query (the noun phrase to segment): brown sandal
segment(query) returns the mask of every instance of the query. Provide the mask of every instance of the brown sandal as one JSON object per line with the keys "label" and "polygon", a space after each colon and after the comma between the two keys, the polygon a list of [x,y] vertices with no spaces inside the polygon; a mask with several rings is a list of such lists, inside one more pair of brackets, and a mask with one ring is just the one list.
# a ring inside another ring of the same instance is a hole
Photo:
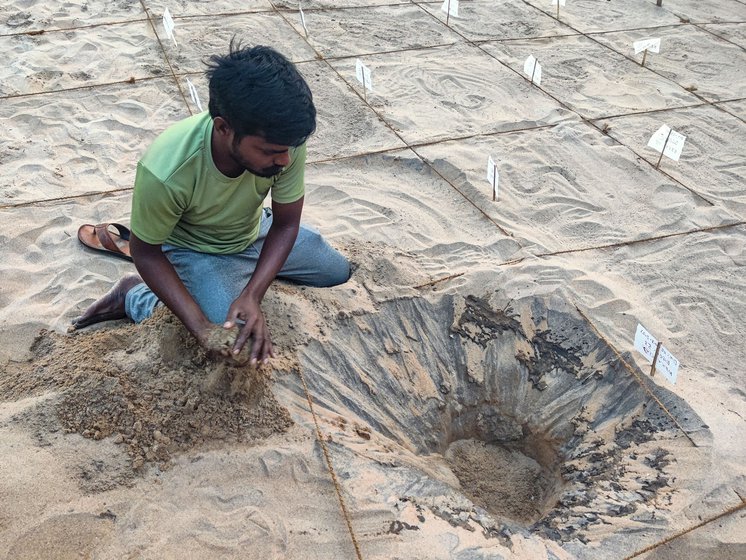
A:
{"label": "brown sandal", "polygon": [[84,224],[78,230],[78,240],[85,246],[95,250],[108,253],[116,257],[131,261],[133,260],[130,254],[129,242],[130,238],[130,230],[124,225],[117,223],[105,223],[96,225]]}

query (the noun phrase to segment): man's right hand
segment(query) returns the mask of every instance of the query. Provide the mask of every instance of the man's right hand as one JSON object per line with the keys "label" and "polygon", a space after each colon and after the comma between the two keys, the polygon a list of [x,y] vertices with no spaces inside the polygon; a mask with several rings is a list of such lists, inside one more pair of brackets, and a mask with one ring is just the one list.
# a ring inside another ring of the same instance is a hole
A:
{"label": "man's right hand", "polygon": [[250,362],[251,358],[250,351],[250,344],[245,346],[239,353],[235,353],[233,350],[236,339],[240,332],[239,327],[226,328],[209,322],[207,326],[195,335],[201,346],[206,349],[211,357],[225,360],[236,365],[244,365]]}
{"label": "man's right hand", "polygon": [[250,350],[250,361],[252,365],[268,362],[270,357],[275,357],[270,335],[260,303],[245,290],[231,305],[223,328],[231,330],[236,328],[239,320],[243,322],[233,345],[233,354],[239,354],[245,352],[248,346]]}
{"label": "man's right hand", "polygon": [[139,239],[133,232],[130,239],[130,247],[134,262],[142,278],[159,299],[175,314],[188,330],[209,353],[215,357],[221,357],[238,364],[248,363],[251,359],[250,350],[252,345],[248,344],[238,353],[233,352],[240,332],[239,328],[227,329],[210,322],[178,276],[173,266],[163,253],[161,245],[149,244]]}

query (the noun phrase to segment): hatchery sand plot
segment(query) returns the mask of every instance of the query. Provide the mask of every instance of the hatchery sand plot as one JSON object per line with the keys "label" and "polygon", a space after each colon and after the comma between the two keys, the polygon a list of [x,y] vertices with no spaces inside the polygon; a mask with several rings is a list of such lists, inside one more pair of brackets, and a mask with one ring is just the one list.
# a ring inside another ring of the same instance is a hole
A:
{"label": "hatchery sand plot", "polygon": [[[174,17],[203,16],[249,12],[263,12],[272,10],[272,3],[268,0],[242,0],[239,4],[233,0],[146,0],[145,4],[150,13],[156,17],[161,17],[167,7]],[[181,27],[181,21],[177,24]]]}
{"label": "hatchery sand plot", "polygon": [[[371,67],[375,82],[375,92],[367,97],[369,103],[408,143],[429,142],[476,134],[536,127],[571,118],[571,114],[546,95],[533,88],[523,79],[477,48],[465,44],[412,52],[369,56],[363,57],[363,62]],[[333,60],[330,64],[344,76],[354,75],[354,60]],[[356,89],[362,94],[362,89],[355,84]],[[483,71],[474,72],[477,67]]]}
{"label": "hatchery sand plot", "polygon": [[120,84],[71,92],[57,92],[34,97],[29,96],[0,100],[0,114],[6,131],[0,142],[0,152],[2,156],[0,198],[1,204],[15,204],[132,187],[136,163],[142,152],[142,147],[156,136],[157,130],[189,114],[177,89],[171,81],[159,79],[131,84]]}
{"label": "hatchery sand plot", "polygon": [[725,102],[716,104],[716,107],[722,108],[724,110],[740,119],[742,121],[746,121],[746,99],[739,100],[730,102]]}
{"label": "hatchery sand plot", "polygon": [[[583,33],[632,29],[640,29],[680,23],[680,18],[667,10],[658,8],[655,3],[647,0],[628,0],[624,2],[607,2],[602,4],[593,0],[571,0],[562,11],[561,17],[563,23]],[[551,0],[528,0],[528,3],[552,16],[556,15],[556,7],[551,5]]]}
{"label": "hatchery sand plot", "polygon": [[[12,62],[3,65],[0,75],[0,97],[46,92],[137,79],[158,77],[166,73],[162,55],[154,41],[154,34],[149,24],[144,21],[124,24],[98,27],[90,29],[47,32],[41,35],[17,35],[0,37],[0,48]],[[101,58],[110,60],[111,64],[104,65],[100,63]],[[49,59],[55,59],[54,69],[49,67]]]}
{"label": "hatchery sand plot", "polygon": [[[307,25],[310,29],[309,42],[321,55],[327,58],[368,54],[402,49],[419,48],[455,43],[463,40],[458,35],[450,31],[420,8],[413,5],[395,5],[367,8],[356,10],[354,18],[346,17],[346,10],[330,10],[310,12],[306,16]],[[299,19],[295,18],[290,20],[298,32],[302,33],[302,27]]]}
{"label": "hatchery sand plot", "polygon": [[712,3],[693,0],[675,0],[671,2],[664,2],[663,8],[680,17],[684,21],[694,23],[739,22],[746,22],[746,4],[738,0],[725,0]]}
{"label": "hatchery sand plot", "polygon": [[[532,254],[600,246],[716,225],[732,220],[732,215],[723,208],[714,208],[705,200],[657,172],[645,162],[640,162],[634,153],[587,125],[568,123],[545,129],[480,137],[418,148],[419,153],[480,208],[510,233]],[[491,200],[491,188],[484,184],[482,153],[494,153],[501,161],[501,202],[495,205]]]}
{"label": "hatchery sand plot", "polygon": [[726,40],[736,44],[746,49],[746,22],[743,23],[721,24],[701,25],[702,28]]}
{"label": "hatchery sand plot", "polygon": [[119,22],[145,19],[140,2],[113,2],[99,3],[69,2],[63,4],[39,1],[17,0],[10,0],[0,4],[0,35],[44,31],[56,29],[68,29],[90,25],[96,25]]}
{"label": "hatchery sand plot", "polygon": [[608,134],[654,165],[660,155],[646,146],[647,138],[660,124],[664,123],[688,137],[680,160],[676,162],[664,159],[660,166],[670,175],[690,189],[700,194],[718,207],[728,210],[734,221],[746,219],[746,191],[743,186],[746,175],[746,159],[742,148],[746,143],[746,124],[730,114],[711,105],[685,109],[680,109],[644,115],[634,115],[598,121],[599,128],[606,126]]}
{"label": "hatchery sand plot", "polygon": [[[388,274],[365,279],[366,289],[376,292],[387,289],[390,294],[459,272],[463,273],[484,260],[500,262],[513,258],[520,253],[520,244],[485,219],[482,213],[409,150],[387,154],[373,155],[336,162],[310,165],[307,171],[307,180],[313,196],[319,205],[315,212],[317,223],[329,223],[327,231],[335,238],[362,237],[369,243],[383,246],[404,254],[409,253],[420,261],[411,267],[404,263],[390,266]],[[395,246],[391,242],[393,237],[398,240]],[[334,226],[330,223],[335,215]]]}
{"label": "hatchery sand plot", "polygon": [[[660,75],[674,82],[711,102],[738,99],[746,97],[746,84],[741,77],[746,73],[746,59],[743,48],[723,40],[693,26],[677,26],[669,28],[655,29],[655,36],[661,38],[661,53],[647,58],[646,66]],[[622,54],[630,53],[630,46],[635,39],[642,38],[638,31],[593,35],[594,39]]]}
{"label": "hatchery sand plot", "polygon": [[[451,28],[472,41],[525,38],[573,34],[577,32],[527,4],[506,1],[500,2],[494,2],[487,0],[476,0],[463,4],[461,11],[461,17],[451,19],[450,24]],[[429,12],[444,23],[447,15],[441,11],[439,3],[428,3],[421,5]]]}
{"label": "hatchery sand plot", "polygon": [[[363,8],[382,5],[408,5],[412,3],[408,0],[303,0],[303,9],[308,12],[317,9]],[[278,8],[282,10],[297,10],[299,3],[295,0],[273,0],[273,4]],[[353,17],[349,19],[354,19],[354,12],[350,12]]]}
{"label": "hatchery sand plot", "polygon": [[[260,44],[275,45],[281,53],[294,62],[313,60],[317,57],[314,52],[282,17],[275,13],[254,13],[224,16],[219,18],[202,16],[177,20],[176,36],[179,43],[178,47],[169,41],[164,41],[164,48],[173,68],[176,73],[202,72],[206,70],[205,62],[212,54],[226,52],[232,37],[240,38],[248,46]],[[158,33],[163,33],[161,28]]]}
{"label": "hatchery sand plot", "polygon": [[[566,37],[486,43],[482,48],[515,70],[520,70],[527,55],[532,54],[541,61],[543,68],[542,88],[585,118],[592,118],[691,105],[701,103],[699,99],[680,86],[643,68],[637,63],[623,57],[586,37]],[[630,40],[628,47],[633,48]]]}

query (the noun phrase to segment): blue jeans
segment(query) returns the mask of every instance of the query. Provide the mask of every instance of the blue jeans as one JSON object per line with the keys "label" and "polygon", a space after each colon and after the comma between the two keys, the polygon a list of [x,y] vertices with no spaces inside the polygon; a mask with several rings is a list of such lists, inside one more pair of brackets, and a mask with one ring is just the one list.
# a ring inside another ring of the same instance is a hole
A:
{"label": "blue jeans", "polygon": [[[163,251],[187,289],[211,322],[221,324],[225,321],[230,306],[250,280],[257,263],[263,244],[272,222],[271,209],[265,208],[263,212],[258,239],[241,253],[224,255],[203,253],[189,249],[163,244]],[[301,224],[297,239],[286,261],[277,277],[305,285],[320,287],[328,287],[346,282],[350,276],[350,265],[346,258],[328,244],[317,230]],[[146,284],[142,283],[134,287],[125,296],[125,311],[128,317],[138,323],[151,316],[159,300]]]}

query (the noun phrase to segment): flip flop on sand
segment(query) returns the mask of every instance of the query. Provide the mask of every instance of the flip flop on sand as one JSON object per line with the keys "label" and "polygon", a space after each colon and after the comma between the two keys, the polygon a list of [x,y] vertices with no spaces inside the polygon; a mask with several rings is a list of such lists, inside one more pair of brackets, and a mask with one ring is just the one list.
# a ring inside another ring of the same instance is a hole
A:
{"label": "flip flop on sand", "polygon": [[130,231],[126,226],[116,223],[105,223],[96,225],[85,224],[81,226],[78,231],[78,239],[84,245],[92,249],[108,253],[117,257],[132,261],[129,247]]}

